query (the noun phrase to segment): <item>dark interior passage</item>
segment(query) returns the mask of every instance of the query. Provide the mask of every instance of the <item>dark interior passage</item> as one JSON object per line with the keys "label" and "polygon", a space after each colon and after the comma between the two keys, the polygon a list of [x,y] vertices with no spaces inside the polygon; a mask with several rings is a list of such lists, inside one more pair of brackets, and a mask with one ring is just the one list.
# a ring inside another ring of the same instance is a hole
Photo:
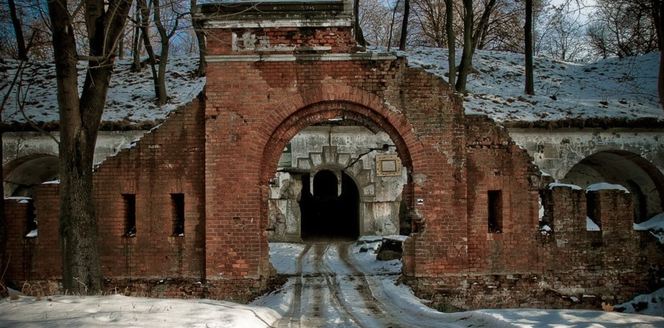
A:
{"label": "dark interior passage", "polygon": [[359,192],[355,183],[349,176],[342,172],[341,194],[338,193],[338,182],[337,177],[332,171],[324,170],[317,173],[314,178],[314,193],[310,189],[310,174],[303,175],[302,182],[303,187],[300,203],[302,222],[302,238],[309,241],[314,240],[355,240],[359,235]]}

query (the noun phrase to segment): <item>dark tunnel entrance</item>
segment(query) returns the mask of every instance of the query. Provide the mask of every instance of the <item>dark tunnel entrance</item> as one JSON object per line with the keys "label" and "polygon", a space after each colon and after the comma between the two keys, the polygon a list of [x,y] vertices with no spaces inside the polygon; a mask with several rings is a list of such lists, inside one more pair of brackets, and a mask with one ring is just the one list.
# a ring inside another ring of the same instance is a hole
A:
{"label": "dark tunnel entrance", "polygon": [[300,208],[302,216],[301,236],[304,241],[329,240],[356,240],[359,236],[359,191],[354,181],[345,173],[341,171],[341,192],[339,193],[339,182],[336,174],[329,170],[323,170],[316,173],[313,179],[313,193],[311,189],[311,174],[304,174],[302,182],[302,195],[300,201]]}

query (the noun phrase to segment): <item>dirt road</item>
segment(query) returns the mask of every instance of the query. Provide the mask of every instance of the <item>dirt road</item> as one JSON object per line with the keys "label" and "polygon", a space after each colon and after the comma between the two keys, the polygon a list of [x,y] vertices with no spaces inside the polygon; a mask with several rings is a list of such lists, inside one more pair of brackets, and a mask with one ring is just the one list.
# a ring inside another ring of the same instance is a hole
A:
{"label": "dirt road", "polygon": [[414,327],[441,327],[421,317],[421,313],[410,313],[411,307],[395,304],[383,287],[385,275],[366,270],[350,253],[351,243],[335,243],[329,244],[308,244],[296,258],[296,273],[286,284],[282,296],[283,318],[274,325],[279,328],[294,327],[360,327],[364,328],[385,327],[399,328]]}

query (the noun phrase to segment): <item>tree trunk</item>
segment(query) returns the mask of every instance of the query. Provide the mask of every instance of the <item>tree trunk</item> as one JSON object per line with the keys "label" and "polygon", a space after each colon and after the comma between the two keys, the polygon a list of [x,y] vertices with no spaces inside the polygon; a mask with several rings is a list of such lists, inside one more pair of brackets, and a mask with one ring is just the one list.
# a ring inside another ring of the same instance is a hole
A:
{"label": "tree trunk", "polygon": [[158,85],[158,78],[157,61],[155,53],[153,48],[151,44],[149,33],[149,25],[150,9],[147,4],[145,0],[136,0],[136,6],[140,7],[141,15],[141,25],[140,23],[141,34],[143,41],[145,49],[148,55],[148,61],[152,72],[154,89],[155,93],[155,96],[158,100],[160,97],[160,91]]}
{"label": "tree trunk", "polygon": [[404,5],[404,13],[400,38],[399,50],[404,51],[405,51],[406,47],[407,39],[408,24],[410,9],[410,0],[405,0]]}
{"label": "tree trunk", "polygon": [[[0,198],[0,269],[3,273],[7,263],[7,256],[6,252],[7,240],[7,225],[5,213],[4,182],[4,170],[0,169],[0,195],[2,195],[2,198]],[[4,158],[3,155],[3,129],[2,114],[4,107],[3,105],[0,109],[0,158]],[[4,275],[0,275],[0,284],[6,286],[4,279]],[[0,290],[0,297],[5,297],[8,295],[3,295],[3,290]]]}
{"label": "tree trunk", "polygon": [[157,105],[161,106],[167,103],[168,97],[165,82],[166,68],[169,52],[169,37],[161,21],[161,5],[159,0],[153,0],[154,22],[160,37],[161,42],[161,46],[157,78],[155,81],[156,85],[155,86],[158,91],[157,94]]}
{"label": "tree trunk", "polygon": [[135,16],[134,16],[136,27],[135,25],[132,41],[132,53],[133,61],[131,67],[131,72],[137,72],[141,71],[142,67],[140,57],[140,49],[141,45],[140,38],[141,29],[140,31],[141,19],[140,10],[138,4],[135,7]]}
{"label": "tree trunk", "polygon": [[353,30],[355,38],[357,42],[360,46],[366,46],[367,44],[365,39],[363,33],[362,29],[360,25],[359,14],[359,8],[360,0],[354,0],[353,13],[354,21],[354,25]]}
{"label": "tree trunk", "polygon": [[8,0],[9,7],[12,24],[14,29],[17,43],[18,55],[18,60],[28,61],[27,52],[24,36],[22,31],[21,22],[16,11],[15,0]]}
{"label": "tree trunk", "polygon": [[473,50],[477,50],[479,43],[480,45],[480,40],[487,32],[491,15],[492,14],[496,4],[496,0],[490,0],[488,4],[485,7],[482,15],[477,27],[474,32],[473,39]]}
{"label": "tree trunk", "polygon": [[207,48],[205,34],[202,24],[202,22],[194,18],[196,10],[197,2],[196,0],[190,0],[191,8],[192,24],[197,40],[199,52],[199,63],[198,68],[196,72],[196,77],[204,77],[206,74],[207,65],[206,60]]}
{"label": "tree trunk", "polygon": [[393,34],[393,30],[395,19],[396,13],[400,0],[397,0],[397,1],[393,10],[393,14],[390,26],[388,39],[387,50],[389,52],[391,48],[392,38]]}
{"label": "tree trunk", "polygon": [[532,12],[533,8],[533,0],[526,0],[526,4],[525,31],[525,69],[526,73],[525,80],[525,93],[529,95],[534,95],[534,83],[533,60],[533,47],[532,24],[532,20],[533,16]]}
{"label": "tree trunk", "polygon": [[660,0],[651,0],[652,10],[652,14],[653,20],[655,24],[657,37],[658,37],[658,46],[660,53],[660,57],[658,79],[658,93],[661,107],[664,111],[664,1]]}
{"label": "tree trunk", "polygon": [[448,80],[450,85],[455,89],[456,77],[456,65],[455,61],[456,49],[456,39],[454,29],[454,0],[445,0],[446,12],[446,27],[448,54],[449,75]]}
{"label": "tree trunk", "polygon": [[458,92],[466,92],[467,78],[472,68],[473,42],[473,0],[463,0],[464,6],[464,41],[463,50],[456,87]]}
{"label": "tree trunk", "polygon": [[113,68],[113,61],[132,0],[88,0],[84,8],[84,12],[91,57],[96,59],[90,61],[80,100],[78,95],[76,43],[66,0],[50,0],[48,4],[53,34],[53,41],[60,119],[60,228],[63,270],[63,287],[69,292],[75,294],[97,294],[103,290],[103,280],[98,249],[98,232],[93,195],[92,165],[95,145]]}

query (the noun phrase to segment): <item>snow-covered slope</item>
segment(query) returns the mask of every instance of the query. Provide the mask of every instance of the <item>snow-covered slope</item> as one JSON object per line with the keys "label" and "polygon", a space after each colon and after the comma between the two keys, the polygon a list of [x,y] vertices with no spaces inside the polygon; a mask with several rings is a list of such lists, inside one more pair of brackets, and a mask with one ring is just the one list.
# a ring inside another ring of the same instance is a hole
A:
{"label": "snow-covered slope", "polygon": [[[178,56],[169,59],[166,81],[168,93],[171,98],[166,106],[159,107],[155,105],[154,89],[151,74],[149,68],[145,68],[139,73],[130,72],[131,61],[125,60],[118,62],[111,80],[111,84],[103,117],[104,122],[122,122],[130,125],[142,122],[153,122],[163,119],[175,108],[192,100],[201,92],[205,84],[205,78],[192,78],[192,72],[197,68],[198,58]],[[20,100],[27,93],[25,104],[26,115],[35,122],[46,123],[58,121],[57,86],[56,82],[55,67],[53,63],[39,63],[31,62],[25,68],[21,78],[22,84]],[[4,123],[21,122],[26,121],[19,109],[15,88],[2,115]],[[7,82],[14,78],[18,62],[9,60],[5,63],[0,64],[0,81]],[[85,63],[79,67],[79,88],[82,88],[85,75]],[[7,89],[3,89],[0,93],[4,96]]]}
{"label": "snow-covered slope", "polygon": [[[531,122],[606,118],[630,120],[644,118],[659,120],[664,119],[663,111],[659,105],[656,88],[659,53],[623,59],[612,58],[585,65],[558,61],[540,57],[535,59],[535,96],[526,96],[523,92],[524,78],[523,55],[503,52],[477,51],[473,59],[474,71],[470,76],[468,86],[469,92],[465,97],[464,105],[468,114],[486,114],[500,122]],[[147,122],[151,123],[165,118],[170,111],[194,98],[204,88],[205,78],[191,78],[191,73],[196,67],[199,59],[190,57],[173,57],[169,62],[167,82],[169,92],[172,99],[168,105],[158,108],[154,103],[154,94],[150,72],[147,68],[139,73],[131,73],[129,60],[120,61],[116,67],[103,118],[104,122],[119,122],[129,126]],[[36,122],[46,123],[58,121],[55,74],[54,66],[50,63],[31,63],[25,70],[23,77],[23,91],[27,91],[26,115]],[[447,80],[447,50],[434,48],[415,48],[398,54],[408,58],[410,66],[423,68]],[[5,123],[26,122],[18,108],[14,93],[3,115]],[[0,65],[0,79],[7,82],[12,78],[18,64],[13,60]],[[81,66],[79,79],[82,85],[85,69]],[[369,49],[370,52],[384,52],[386,49]]]}
{"label": "snow-covered slope", "polygon": [[[657,89],[657,74],[659,53],[623,59],[612,58],[589,64],[578,64],[537,57],[534,64],[535,96],[524,96],[525,72],[523,55],[503,52],[478,51],[473,58],[473,73],[469,76],[468,89],[469,93],[465,98],[464,104],[467,114],[486,114],[500,122],[511,121],[551,121],[571,119],[604,118],[619,118],[634,119],[646,117],[664,119],[664,113],[658,102]],[[416,48],[410,51],[399,53],[408,57],[411,66],[421,67],[447,80],[448,64],[448,53],[446,49],[428,48]],[[460,58],[460,51],[456,57],[458,62]]]}

